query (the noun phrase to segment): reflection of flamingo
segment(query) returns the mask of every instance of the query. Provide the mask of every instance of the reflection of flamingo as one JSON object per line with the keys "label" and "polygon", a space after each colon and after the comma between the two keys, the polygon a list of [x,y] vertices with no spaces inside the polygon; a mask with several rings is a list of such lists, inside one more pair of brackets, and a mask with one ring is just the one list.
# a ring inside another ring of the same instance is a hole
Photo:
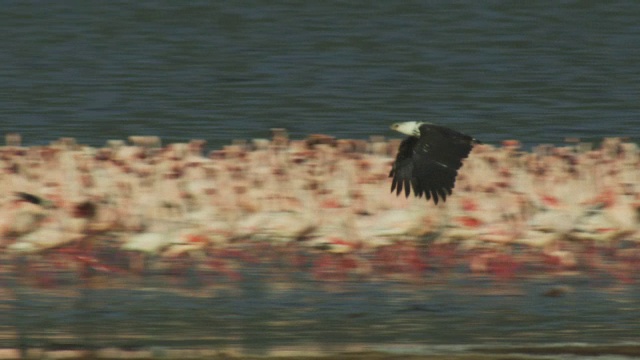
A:
{"label": "reflection of flamingo", "polygon": [[397,277],[399,276],[411,279],[419,279],[424,275],[424,271],[431,267],[425,258],[423,248],[421,245],[405,241],[399,241],[389,245],[380,247],[376,250],[372,260],[373,266],[376,272],[385,276]]}
{"label": "reflection of flamingo", "polygon": [[312,272],[315,279],[320,280],[347,280],[350,275],[364,276],[367,268],[366,262],[353,252],[353,244],[344,241],[339,239],[336,239],[326,244],[327,248],[316,257],[312,265]]}
{"label": "reflection of flamingo", "polygon": [[640,267],[640,251],[636,248],[621,250],[604,247],[593,241],[586,249],[582,255],[584,259],[585,268],[589,271],[590,275],[599,273],[606,278],[612,278],[623,283],[633,283],[637,277],[637,272]]}
{"label": "reflection of flamingo", "polygon": [[[40,261],[46,258],[59,268],[67,268],[71,267],[78,272],[82,278],[88,277],[92,271],[110,272],[114,270],[98,259],[92,251],[92,241],[97,229],[93,224],[96,214],[96,205],[90,201],[71,202],[67,200],[65,207],[54,207],[46,205],[46,200],[30,197],[24,194],[20,194],[20,198],[28,200],[30,204],[38,204],[43,207],[48,207],[45,218],[41,221],[41,225],[34,230],[18,237],[7,249],[14,254],[22,256],[28,255],[30,268],[35,270],[38,274],[38,278],[43,286],[52,286],[54,279],[47,273],[43,273],[42,269],[48,266],[35,266],[31,260],[36,259]],[[64,257],[64,261],[59,258]]]}
{"label": "reflection of flamingo", "polygon": [[362,272],[366,272],[366,267],[361,267],[365,262],[361,260],[357,252],[361,248],[361,244],[355,236],[352,222],[353,220],[349,213],[349,209],[334,209],[335,213],[330,216],[323,217],[312,239],[308,241],[306,245],[317,250],[317,255],[312,264],[312,273],[316,279],[325,280],[345,280],[351,274],[357,274],[362,275]]}
{"label": "reflection of flamingo", "polygon": [[501,280],[509,280],[514,278],[518,270],[522,266],[522,262],[518,260],[513,256],[505,252],[498,250],[492,250],[486,249],[476,254],[472,254],[469,266],[472,273],[483,274],[490,274]]}

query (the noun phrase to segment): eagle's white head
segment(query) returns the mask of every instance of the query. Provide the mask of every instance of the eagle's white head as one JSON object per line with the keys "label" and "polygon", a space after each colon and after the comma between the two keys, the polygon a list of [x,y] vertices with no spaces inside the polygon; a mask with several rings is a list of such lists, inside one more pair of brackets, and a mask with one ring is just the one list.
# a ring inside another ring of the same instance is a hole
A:
{"label": "eagle's white head", "polygon": [[411,136],[420,137],[420,131],[419,127],[423,124],[422,122],[412,121],[408,121],[406,122],[394,123],[391,127],[391,129],[407,135]]}

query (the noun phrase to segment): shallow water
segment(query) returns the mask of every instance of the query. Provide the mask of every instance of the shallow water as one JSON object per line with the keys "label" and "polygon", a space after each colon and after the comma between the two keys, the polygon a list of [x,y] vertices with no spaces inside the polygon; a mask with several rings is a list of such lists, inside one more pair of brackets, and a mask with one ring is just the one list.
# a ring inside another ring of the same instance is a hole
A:
{"label": "shallow water", "polygon": [[[539,275],[506,280],[468,274],[465,270],[428,272],[418,279],[349,279],[342,281],[316,281],[307,273],[288,273],[278,266],[255,264],[240,270],[241,279],[231,279],[217,275],[190,271],[177,275],[149,273],[142,276],[98,275],[84,280],[69,272],[48,273],[55,282],[37,282],[33,274],[17,276],[4,273],[0,308],[0,348],[81,349],[117,348],[124,349],[233,349],[243,354],[269,355],[281,349],[318,354],[329,354],[354,349],[400,354],[494,354],[518,347],[520,353],[541,354],[563,354],[570,345],[580,347],[572,353],[585,355],[591,353],[612,354],[628,354],[638,350],[640,292],[636,283],[624,284],[597,274]],[[564,289],[556,296],[549,296],[549,289]]]}

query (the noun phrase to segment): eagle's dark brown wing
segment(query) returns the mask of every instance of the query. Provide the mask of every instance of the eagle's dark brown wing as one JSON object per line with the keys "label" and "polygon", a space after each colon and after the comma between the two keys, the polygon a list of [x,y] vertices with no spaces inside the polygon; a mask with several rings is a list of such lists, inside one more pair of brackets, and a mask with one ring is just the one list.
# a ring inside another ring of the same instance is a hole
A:
{"label": "eagle's dark brown wing", "polygon": [[421,137],[409,137],[402,142],[389,176],[393,178],[392,182],[391,191],[395,191],[398,196],[404,188],[405,196],[409,197],[411,187],[415,196],[420,197],[424,194],[427,200],[433,199],[436,205],[441,198],[445,202],[447,196],[452,194],[458,170],[462,165],[462,160],[468,156],[474,144],[479,142],[469,136],[444,127],[428,124],[424,124],[420,127]]}

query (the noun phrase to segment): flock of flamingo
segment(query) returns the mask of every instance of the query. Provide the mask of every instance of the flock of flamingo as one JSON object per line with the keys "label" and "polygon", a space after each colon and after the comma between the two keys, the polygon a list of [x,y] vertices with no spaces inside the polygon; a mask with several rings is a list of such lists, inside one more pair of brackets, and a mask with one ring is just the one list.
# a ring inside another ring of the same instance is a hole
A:
{"label": "flock of flamingo", "polygon": [[0,148],[0,237],[3,262],[27,258],[28,271],[42,276],[71,268],[85,274],[105,273],[138,274],[151,271],[184,272],[190,269],[234,281],[243,279],[243,270],[267,261],[275,271],[294,273],[304,271],[321,280],[391,278],[422,278],[449,270],[506,279],[543,274],[591,274],[627,282],[637,282],[640,264],[640,151],[635,143],[616,138],[605,139],[598,147],[576,141],[560,146],[542,145],[526,152],[516,140],[504,141],[501,146],[477,145],[460,171],[453,194],[437,206],[423,199],[398,197],[390,192],[389,170],[401,139],[349,140],[314,134],[303,140],[290,140],[285,129],[273,129],[272,138],[239,141],[205,154],[205,141],[197,140],[163,146],[156,136],[133,136],[126,140],[111,140],[102,149],[83,145],[65,137],[46,146],[23,147],[19,134],[6,134],[6,145]]}

